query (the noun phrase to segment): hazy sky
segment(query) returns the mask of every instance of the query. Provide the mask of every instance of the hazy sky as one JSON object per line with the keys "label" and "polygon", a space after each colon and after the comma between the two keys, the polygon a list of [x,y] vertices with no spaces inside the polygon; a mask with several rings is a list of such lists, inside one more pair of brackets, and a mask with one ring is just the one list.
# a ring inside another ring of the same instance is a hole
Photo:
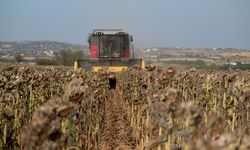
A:
{"label": "hazy sky", "polygon": [[136,47],[212,47],[228,47],[250,49],[250,0],[0,0],[0,40],[8,41],[19,40],[50,40],[86,44],[86,40],[89,33],[95,28],[121,28],[133,35]]}

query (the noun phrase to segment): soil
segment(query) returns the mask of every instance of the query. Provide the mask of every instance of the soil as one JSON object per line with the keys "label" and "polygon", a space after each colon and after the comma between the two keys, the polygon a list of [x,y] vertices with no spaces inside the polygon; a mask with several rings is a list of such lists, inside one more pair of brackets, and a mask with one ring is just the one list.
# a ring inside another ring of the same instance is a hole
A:
{"label": "soil", "polygon": [[126,111],[124,109],[121,104],[122,100],[121,101],[121,96],[117,90],[111,88],[108,100],[105,103],[104,125],[102,129],[99,141],[100,141],[98,147],[101,150],[103,149],[108,150],[124,150],[135,149],[136,147],[135,141],[133,139],[132,132],[132,128],[130,127],[130,123],[128,119]]}

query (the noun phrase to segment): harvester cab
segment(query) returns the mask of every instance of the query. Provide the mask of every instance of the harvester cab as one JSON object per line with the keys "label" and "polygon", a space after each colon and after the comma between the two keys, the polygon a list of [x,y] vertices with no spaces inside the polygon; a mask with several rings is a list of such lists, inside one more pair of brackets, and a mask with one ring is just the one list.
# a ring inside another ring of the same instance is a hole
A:
{"label": "harvester cab", "polygon": [[94,29],[92,33],[89,35],[88,39],[90,54],[90,59],[79,59],[75,62],[74,67],[75,70],[79,67],[84,68],[87,70],[91,70],[95,72],[97,72],[103,68],[106,68],[108,71],[113,72],[119,72],[135,65],[140,65],[143,69],[145,66],[143,59],[134,57],[134,53],[133,40],[132,36],[125,32],[119,29]]}

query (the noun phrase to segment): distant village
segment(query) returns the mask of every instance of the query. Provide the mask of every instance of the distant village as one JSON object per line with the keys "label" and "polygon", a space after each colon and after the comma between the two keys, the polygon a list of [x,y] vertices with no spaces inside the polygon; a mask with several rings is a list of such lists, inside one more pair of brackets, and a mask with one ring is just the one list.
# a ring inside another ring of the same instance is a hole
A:
{"label": "distant village", "polygon": [[[250,66],[250,51],[230,48],[186,48],[177,47],[173,48],[135,48],[135,56],[137,57],[144,58],[147,63],[159,66],[172,65],[191,67],[209,66],[213,65],[220,66],[237,66],[241,65]],[[18,59],[17,63],[28,64],[36,64],[37,59],[51,59],[56,57],[63,50],[72,52],[79,51],[83,53],[84,57],[88,57],[89,53],[88,46],[51,41],[18,41],[16,42],[0,42],[0,61],[5,62],[14,62]]]}

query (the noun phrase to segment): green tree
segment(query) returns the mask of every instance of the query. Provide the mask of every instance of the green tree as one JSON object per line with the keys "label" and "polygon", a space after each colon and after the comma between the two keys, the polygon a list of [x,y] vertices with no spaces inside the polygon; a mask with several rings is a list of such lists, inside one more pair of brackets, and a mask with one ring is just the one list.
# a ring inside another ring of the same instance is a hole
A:
{"label": "green tree", "polygon": [[24,59],[23,58],[20,54],[16,54],[14,57],[15,57],[16,62],[20,62]]}
{"label": "green tree", "polygon": [[76,59],[84,58],[84,56],[85,56],[83,51],[79,50],[79,51],[62,50],[60,52],[56,54],[56,60],[57,64],[66,66],[70,66],[73,65],[74,61],[78,60]]}

